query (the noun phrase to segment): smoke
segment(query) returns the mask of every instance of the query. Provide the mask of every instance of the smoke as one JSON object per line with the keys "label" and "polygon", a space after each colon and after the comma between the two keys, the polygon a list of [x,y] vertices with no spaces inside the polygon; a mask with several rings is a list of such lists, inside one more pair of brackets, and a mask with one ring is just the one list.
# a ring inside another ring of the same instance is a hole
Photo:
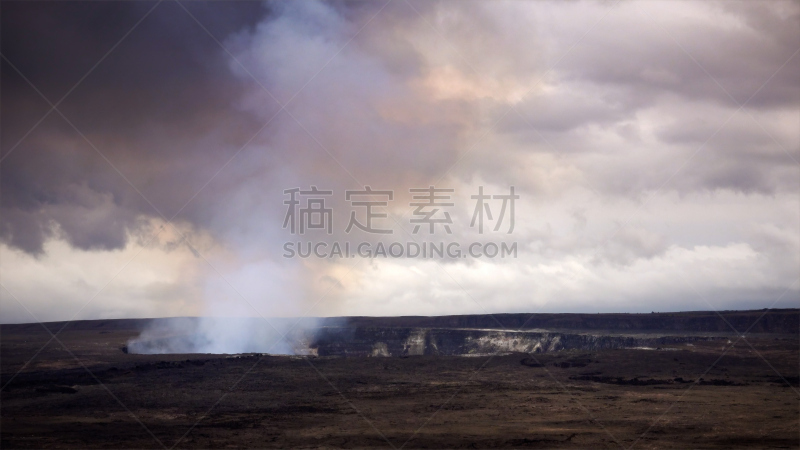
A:
{"label": "smoke", "polygon": [[127,352],[137,354],[189,354],[193,353],[216,354],[261,353],[291,355],[311,353],[310,344],[313,340],[313,331],[318,327],[319,321],[315,318],[285,319],[239,318],[231,317],[199,317],[197,318],[177,318],[153,319],[137,338],[130,340],[127,345]]}

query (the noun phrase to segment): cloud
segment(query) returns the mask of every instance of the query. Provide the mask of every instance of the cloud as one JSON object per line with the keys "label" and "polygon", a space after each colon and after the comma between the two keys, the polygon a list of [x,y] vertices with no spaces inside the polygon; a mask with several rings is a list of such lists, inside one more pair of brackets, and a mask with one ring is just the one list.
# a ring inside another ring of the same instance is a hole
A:
{"label": "cloud", "polygon": [[[771,3],[427,2],[389,3],[287,2],[184,5],[214,35],[213,39],[177,3],[160,4],[58,107],[80,133],[54,112],[22,140],[49,107],[8,63],[2,63],[3,124],[0,223],[4,274],[25,266],[14,289],[39,306],[61,298],[66,306],[52,310],[52,317],[68,317],[100,283],[92,274],[72,269],[75,260],[102,267],[120,267],[120,255],[148,255],[163,264],[162,277],[86,311],[87,317],[231,313],[243,315],[406,314],[526,310],[553,302],[565,310],[707,309],[708,304],[689,301],[696,290],[720,305],[763,307],[796,279],[798,169],[800,138],[797,133],[800,8],[796,2]],[[333,234],[308,236],[321,242],[411,240],[411,189],[433,185],[455,189],[452,240],[464,244],[501,238],[469,228],[478,187],[505,193],[512,184],[520,195],[514,239],[521,249],[518,260],[445,259],[441,264],[411,260],[285,260],[282,243],[299,238],[281,227],[285,213],[283,189],[314,186],[332,190]],[[38,9],[16,2],[4,7],[4,55],[54,103],[151,8],[144,4],[47,4]],[[352,206],[343,192],[367,186],[395,191],[381,226],[395,230],[390,237],[344,232]],[[32,279],[52,273],[50,281],[38,288]],[[149,271],[122,272],[133,281]]]}

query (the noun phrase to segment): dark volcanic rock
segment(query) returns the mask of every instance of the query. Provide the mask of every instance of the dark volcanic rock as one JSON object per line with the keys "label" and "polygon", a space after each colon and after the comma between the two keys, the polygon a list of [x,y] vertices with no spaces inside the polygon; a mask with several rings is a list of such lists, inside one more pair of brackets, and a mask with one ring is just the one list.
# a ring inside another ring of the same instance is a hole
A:
{"label": "dark volcanic rock", "polygon": [[[506,314],[443,316],[428,317],[420,316],[388,317],[347,317],[347,326],[360,327],[381,326],[390,327],[446,328],[534,329],[567,330],[599,330],[625,332],[666,331],[691,333],[702,332],[733,332],[731,325],[739,332],[757,333],[796,334],[800,323],[800,309],[771,309],[767,310],[733,311],[714,312],[710,311],[632,314],[626,313],[592,314],[530,314],[526,313]],[[342,320],[338,318],[329,320]]]}
{"label": "dark volcanic rock", "polygon": [[[726,338],[699,336],[629,336],[559,333],[535,331],[512,331],[468,329],[361,327],[324,327],[316,332],[310,346],[320,356],[352,356],[471,355],[518,352],[525,353],[546,353],[563,350],[596,350],[662,346]],[[572,367],[584,367],[586,362],[567,362]]]}
{"label": "dark volcanic rock", "polygon": [[58,393],[73,394],[77,392],[77,389],[69,386],[48,385],[35,388],[36,392],[45,393]]}

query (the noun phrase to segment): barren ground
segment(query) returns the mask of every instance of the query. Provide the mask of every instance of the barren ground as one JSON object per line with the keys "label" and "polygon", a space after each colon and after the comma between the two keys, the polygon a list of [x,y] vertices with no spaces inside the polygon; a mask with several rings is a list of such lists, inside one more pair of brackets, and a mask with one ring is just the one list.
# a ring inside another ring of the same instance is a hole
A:
{"label": "barren ground", "polygon": [[34,357],[51,336],[41,327],[2,326],[2,406],[0,412],[0,440],[3,448],[97,447],[116,448],[197,448],[240,447],[325,448],[387,447],[424,448],[630,448],[798,448],[800,444],[800,397],[798,393],[798,335],[752,335],[723,351],[724,340],[680,346],[667,350],[609,350],[466,357],[421,356],[378,358],[188,355],[131,355],[119,350],[137,331],[133,326],[99,321],[97,329],[66,330]]}

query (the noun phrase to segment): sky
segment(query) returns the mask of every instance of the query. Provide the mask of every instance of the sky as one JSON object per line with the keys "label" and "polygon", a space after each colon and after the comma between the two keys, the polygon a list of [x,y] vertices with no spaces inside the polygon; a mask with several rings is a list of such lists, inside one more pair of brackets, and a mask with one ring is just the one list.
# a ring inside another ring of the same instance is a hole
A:
{"label": "sky", "polygon": [[[282,317],[293,316],[482,314],[506,312],[633,312],[781,308],[800,306],[800,10],[800,1],[391,1],[351,2],[39,1],[1,3],[0,162],[0,323],[139,317],[220,316]],[[308,244],[355,246],[363,241],[373,253],[300,257],[294,250]],[[288,213],[299,223],[310,199],[320,200],[331,214],[314,216],[331,229],[291,230]],[[426,258],[408,257],[408,249],[423,243],[456,244],[462,253]],[[373,228],[392,231],[384,235],[346,226],[367,221],[365,202],[373,202]],[[502,258],[468,254],[471,243],[487,252],[505,245],[517,251]],[[417,206],[419,190],[439,188],[439,206]],[[295,209],[286,190],[310,191],[312,186],[331,195],[304,195]],[[376,255],[378,246],[405,250],[403,257]],[[366,188],[392,194],[348,197],[347,192]],[[485,214],[483,231],[471,220]],[[480,191],[492,197],[479,205]]]}

